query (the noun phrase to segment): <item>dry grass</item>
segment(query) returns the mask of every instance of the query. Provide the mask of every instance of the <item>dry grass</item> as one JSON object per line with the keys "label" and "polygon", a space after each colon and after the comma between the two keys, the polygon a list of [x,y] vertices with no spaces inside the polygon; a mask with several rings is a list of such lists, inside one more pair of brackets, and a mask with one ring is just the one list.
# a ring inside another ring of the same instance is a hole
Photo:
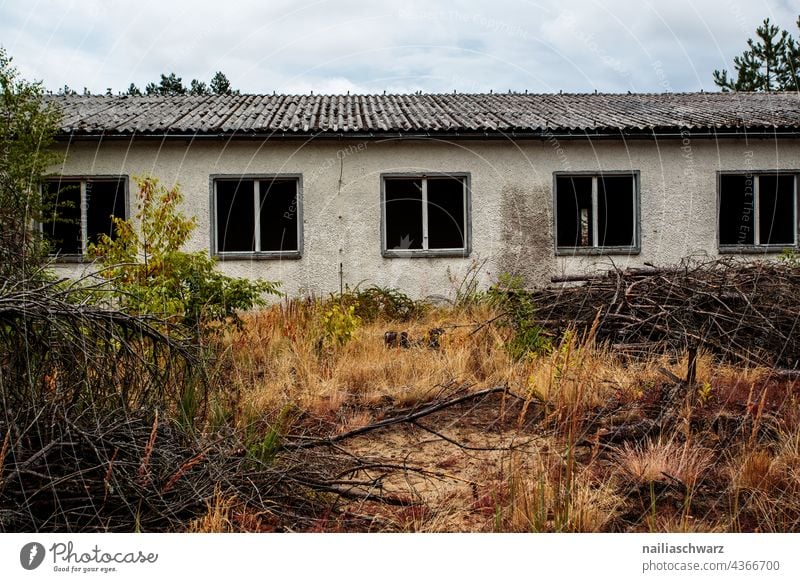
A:
{"label": "dry grass", "polygon": [[[458,309],[430,309],[413,321],[364,321],[344,345],[325,341],[322,320],[325,306],[315,301],[291,301],[245,317],[245,327],[224,337],[220,377],[226,379],[216,405],[238,428],[268,426],[287,432],[308,431],[334,435],[371,424],[390,412],[443,398],[457,389],[503,386],[522,398],[426,420],[453,439],[474,443],[493,435],[491,451],[461,449],[432,435],[400,427],[368,437],[353,449],[433,471],[439,477],[415,481],[399,474],[393,483],[396,490],[415,502],[407,507],[379,507],[368,503],[348,505],[348,511],[379,531],[795,531],[800,528],[800,394],[795,383],[774,379],[768,369],[721,364],[702,351],[697,358],[697,385],[685,389],[678,401],[665,404],[662,398],[672,383],[663,370],[679,378],[686,377],[686,354],[658,354],[642,359],[628,359],[595,342],[592,333],[555,338],[552,351],[515,361],[504,347],[509,338],[508,328],[482,324],[500,313],[484,303]],[[243,526],[234,500],[218,495],[209,506],[207,515],[192,524],[192,531],[254,530],[264,526]],[[604,445],[600,441],[617,425],[624,426],[654,417],[654,431]],[[404,331],[419,344],[406,349],[385,347],[385,331]],[[444,328],[440,349],[429,349],[422,340],[432,328]],[[321,517],[318,530],[347,529],[331,516]],[[511,450],[503,448],[534,437],[538,444]]]}
{"label": "dry grass", "polygon": [[[470,335],[474,327],[497,314],[488,308],[460,312],[434,311],[422,320],[403,324],[381,321],[363,324],[356,332],[355,338],[342,346],[321,344],[322,332],[319,323],[322,309],[318,304],[293,302],[286,305],[276,306],[248,317],[243,330],[233,332],[226,338],[233,392],[239,394],[238,411],[245,422],[293,406],[314,416],[324,418],[334,416],[346,405],[370,407],[388,403],[403,407],[430,400],[441,394],[443,385],[522,385],[529,372],[531,364],[513,362],[504,349],[498,349],[503,343],[502,333],[492,326]],[[418,345],[409,349],[387,348],[384,344],[384,333],[389,330],[407,331],[412,340],[425,338],[429,329],[445,328],[439,351]]]}
{"label": "dry grass", "polygon": [[648,440],[643,443],[633,445],[626,442],[613,456],[623,476],[635,484],[647,484],[658,481],[665,482],[677,479],[689,489],[693,488],[710,467],[713,457],[712,452],[707,449],[688,443],[679,443],[673,440]]}
{"label": "dry grass", "polygon": [[512,457],[509,468],[507,501],[504,507],[498,509],[501,520],[498,524],[502,530],[518,532],[601,532],[620,510],[623,501],[609,481],[597,481],[588,467],[577,468],[570,460],[557,457],[535,454],[526,458]]}

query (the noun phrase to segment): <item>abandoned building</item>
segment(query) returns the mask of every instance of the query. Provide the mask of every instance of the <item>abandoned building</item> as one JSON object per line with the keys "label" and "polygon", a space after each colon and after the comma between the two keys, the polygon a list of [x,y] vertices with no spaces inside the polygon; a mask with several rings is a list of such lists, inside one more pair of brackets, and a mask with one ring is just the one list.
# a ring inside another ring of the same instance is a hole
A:
{"label": "abandoned building", "polygon": [[58,269],[74,274],[93,267],[84,257],[88,244],[101,232],[111,231],[111,215],[126,217],[136,214],[136,177],[153,176],[168,186],[178,183],[185,196],[185,213],[198,219],[190,250],[208,249],[228,274],[281,281],[285,292],[324,294],[348,286],[373,284],[398,288],[414,296],[445,295],[471,271],[485,284],[504,272],[523,275],[529,286],[547,283],[554,276],[627,266],[675,264],[687,256],[714,257],[727,253],[774,256],[798,243],[798,175],[800,171],[800,95],[780,93],[592,94],[508,94],[340,95],[336,96],[250,95],[157,97],[53,96],[64,110],[59,144],[66,156],[46,185],[61,199],[68,221],[55,220],[42,225],[57,254]]}

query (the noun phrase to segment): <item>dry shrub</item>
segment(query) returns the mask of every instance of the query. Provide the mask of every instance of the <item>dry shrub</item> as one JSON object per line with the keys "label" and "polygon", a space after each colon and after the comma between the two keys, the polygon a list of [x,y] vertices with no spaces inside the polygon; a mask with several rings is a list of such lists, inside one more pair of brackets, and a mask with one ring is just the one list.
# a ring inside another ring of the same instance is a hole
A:
{"label": "dry shrub", "polygon": [[649,439],[640,444],[626,443],[615,451],[613,458],[625,479],[640,485],[656,482],[663,482],[678,479],[689,489],[693,488],[711,465],[714,456],[710,450],[686,442],[681,444],[673,440]]}
{"label": "dry shrub", "polygon": [[[530,372],[531,362],[513,362],[502,346],[505,337],[496,329],[488,325],[473,334],[475,327],[498,314],[489,307],[474,307],[470,310],[430,309],[419,319],[404,322],[366,321],[356,330],[353,339],[340,346],[321,345],[320,303],[311,301],[290,301],[244,317],[245,324],[241,330],[231,330],[224,339],[225,365],[220,368],[219,376],[232,385],[228,391],[239,399],[230,404],[242,423],[242,411],[248,411],[245,421],[252,415],[269,415],[291,404],[313,416],[330,417],[343,405],[376,406],[389,403],[399,407],[412,406],[441,396],[444,386],[521,385]],[[414,344],[408,349],[386,347],[383,334],[389,330],[406,331]],[[440,349],[430,349],[425,342],[429,329],[444,328]]]}
{"label": "dry shrub", "polygon": [[770,451],[761,449],[747,452],[734,461],[736,466],[732,470],[732,482],[736,489],[756,490],[766,492],[773,492],[777,484],[776,474],[773,470],[774,456]]}
{"label": "dry shrub", "polygon": [[212,498],[207,501],[207,509],[205,514],[189,522],[187,529],[187,533],[229,533],[237,530],[231,520],[231,515],[234,508],[240,503],[236,496],[224,494],[221,488],[217,487]]}
{"label": "dry shrub", "polygon": [[590,469],[583,467],[578,469],[568,460],[546,455],[535,454],[523,460],[518,456],[512,457],[509,466],[507,496],[504,506],[498,509],[502,516],[501,526],[504,531],[521,532],[602,532],[614,518],[622,505],[622,500],[615,492],[611,482],[595,480]]}

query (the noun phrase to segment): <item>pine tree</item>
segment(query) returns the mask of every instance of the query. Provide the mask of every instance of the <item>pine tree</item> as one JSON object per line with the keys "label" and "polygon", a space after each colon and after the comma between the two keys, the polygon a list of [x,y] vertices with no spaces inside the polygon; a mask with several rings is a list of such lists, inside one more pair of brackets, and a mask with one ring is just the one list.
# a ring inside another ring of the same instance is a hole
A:
{"label": "pine tree", "polygon": [[142,91],[133,83],[131,83],[126,93],[124,93],[125,95],[132,96],[140,96],[142,95]]}
{"label": "pine tree", "polygon": [[220,71],[218,71],[213,77],[210,83],[210,92],[215,95],[232,94],[238,94],[239,90],[235,91],[231,88],[231,85],[225,74]]}
{"label": "pine tree", "polygon": [[[756,39],[747,39],[748,49],[734,59],[735,78],[729,75],[727,70],[715,70],[713,74],[714,83],[724,91],[773,91],[798,90],[798,74],[800,70],[800,48],[789,32],[771,24],[768,18],[756,30]],[[798,18],[798,27],[800,27],[800,18]]]}
{"label": "pine tree", "polygon": [[177,77],[175,73],[169,73],[169,75],[161,74],[160,84],[150,83],[146,86],[145,91],[147,95],[160,95],[164,96],[179,95],[183,95],[187,93],[187,88],[183,85],[181,77]]}
{"label": "pine tree", "polygon": [[189,90],[189,94],[194,95],[205,95],[210,93],[205,83],[196,79],[192,79]]}

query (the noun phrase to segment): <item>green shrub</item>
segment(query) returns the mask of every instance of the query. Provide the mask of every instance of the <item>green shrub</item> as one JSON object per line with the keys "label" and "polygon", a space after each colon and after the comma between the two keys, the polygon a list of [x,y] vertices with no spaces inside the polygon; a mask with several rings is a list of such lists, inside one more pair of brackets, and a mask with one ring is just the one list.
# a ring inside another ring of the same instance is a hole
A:
{"label": "green shrub", "polygon": [[348,289],[339,297],[332,297],[331,302],[335,301],[345,306],[354,306],[354,314],[364,321],[371,322],[382,318],[394,321],[408,321],[420,317],[425,313],[427,306],[421,302],[415,301],[397,289],[385,287],[373,286],[361,290],[358,286],[352,290]]}
{"label": "green shrub", "polygon": [[545,334],[543,328],[535,323],[534,319],[536,310],[531,293],[525,290],[522,277],[505,273],[500,275],[498,282],[491,286],[487,294],[488,301],[505,312],[503,320],[512,330],[512,338],[507,342],[506,347],[512,357],[518,360],[532,353],[537,354],[549,352],[552,348],[552,342]]}
{"label": "green shrub", "polygon": [[360,318],[355,313],[356,305],[343,306],[338,303],[331,302],[328,307],[324,312],[322,318],[322,323],[324,338],[329,344],[344,345],[353,338],[361,322]]}
{"label": "green shrub", "polygon": [[178,321],[195,329],[208,329],[210,324],[216,322],[240,323],[236,310],[247,310],[264,303],[264,294],[278,295],[277,283],[228,277],[215,269],[215,260],[205,251],[190,253],[181,250],[189,239],[196,226],[196,219],[186,217],[179,209],[183,197],[178,186],[168,189],[153,178],[136,179],[139,189],[136,220],[114,218],[115,236],[102,235],[98,243],[90,246],[90,254],[100,259],[105,268],[100,272],[110,285],[115,302],[129,313],[151,314]]}

